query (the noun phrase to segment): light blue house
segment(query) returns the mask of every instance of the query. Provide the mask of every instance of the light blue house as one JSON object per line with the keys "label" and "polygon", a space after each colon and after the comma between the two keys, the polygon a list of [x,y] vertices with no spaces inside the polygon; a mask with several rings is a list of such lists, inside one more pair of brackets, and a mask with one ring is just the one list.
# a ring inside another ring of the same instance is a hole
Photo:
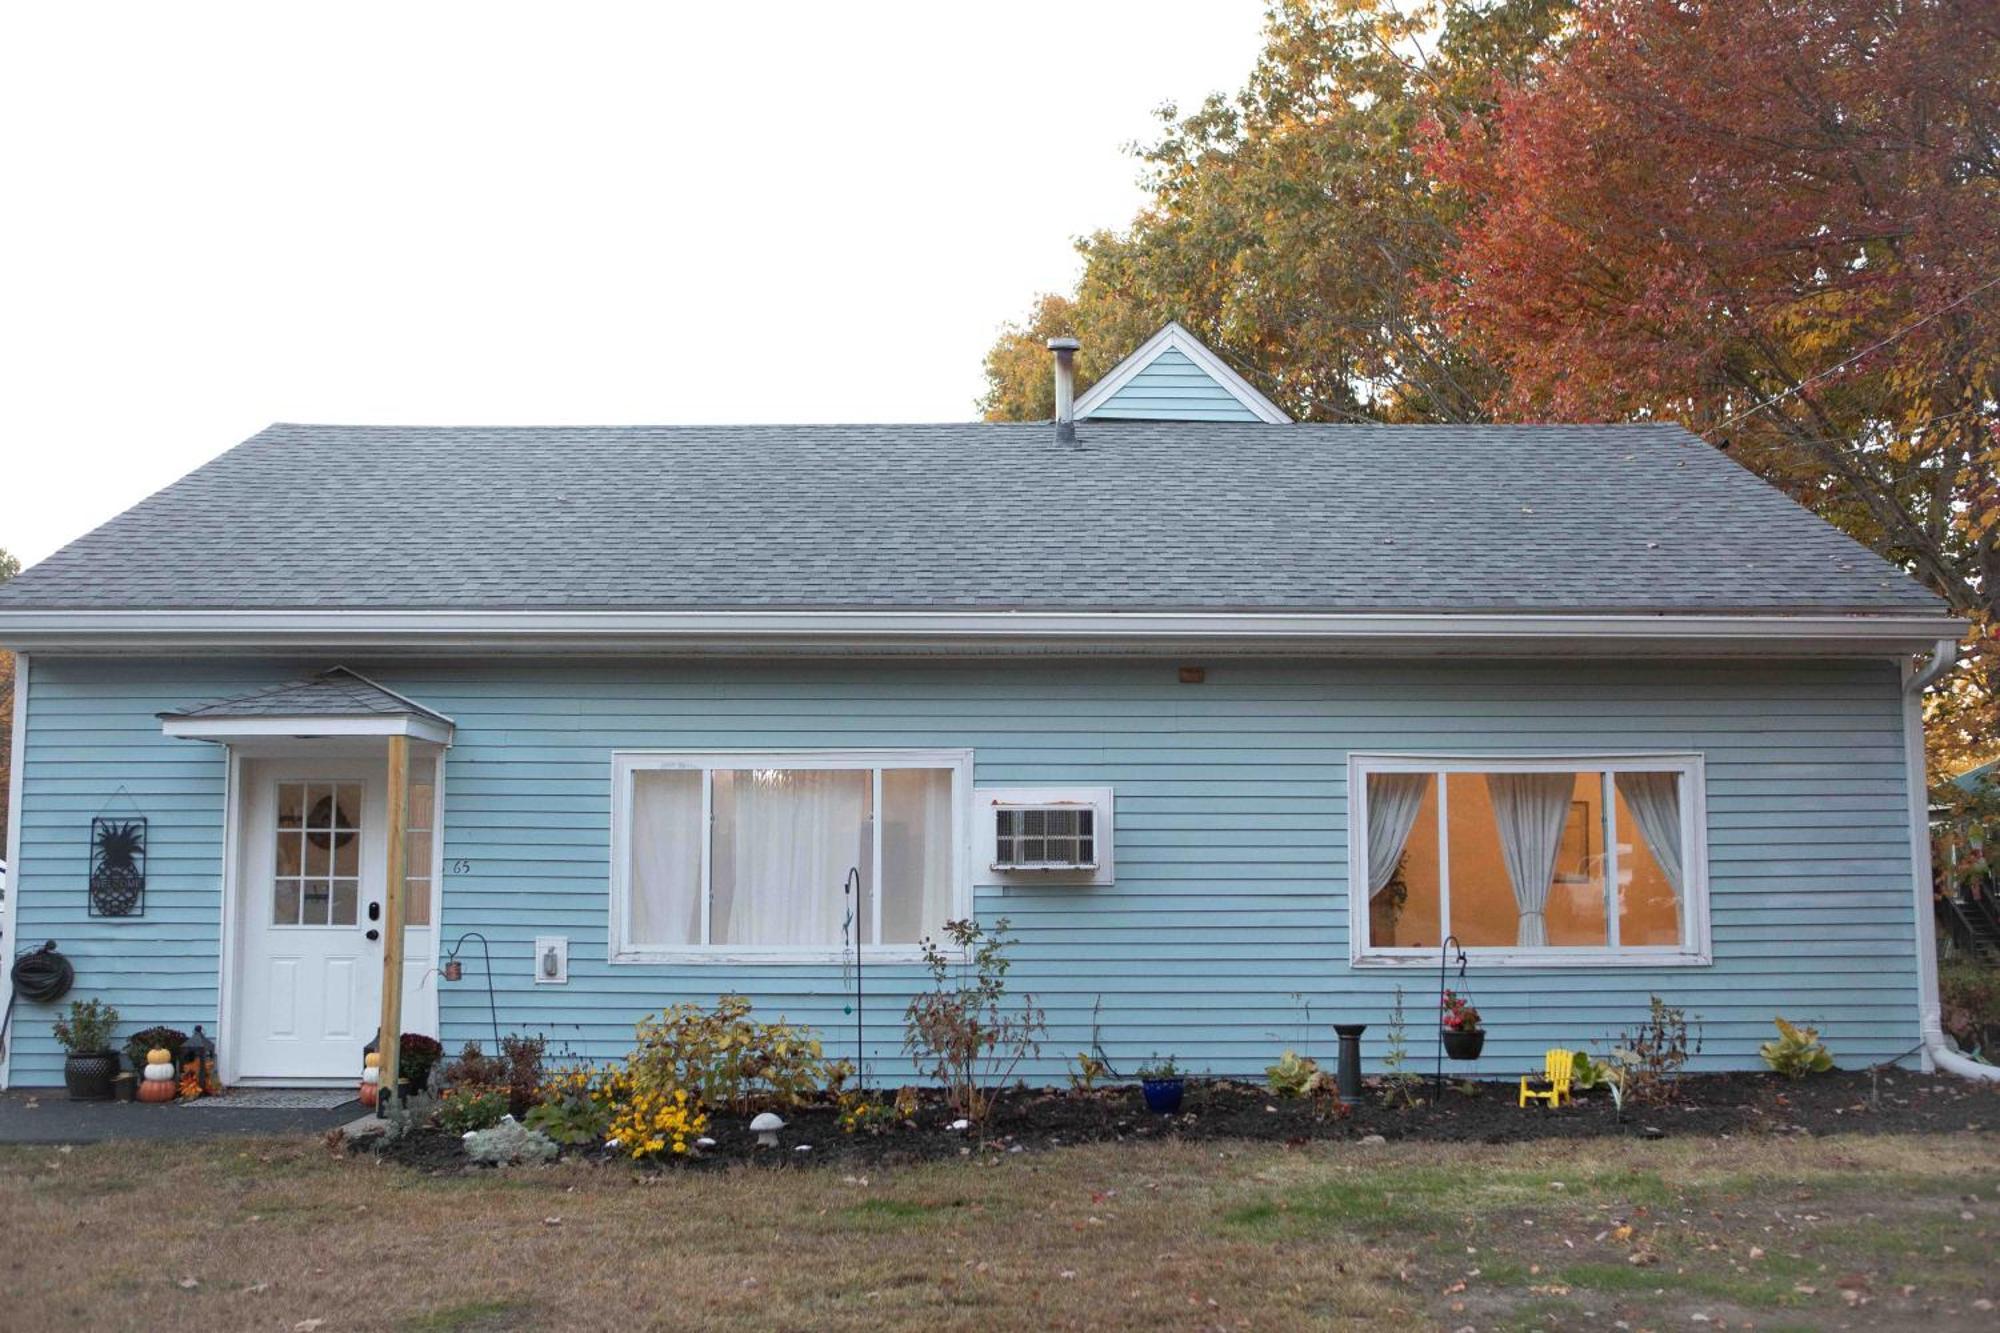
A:
{"label": "light blue house", "polygon": [[[1330,1047],[1327,1023],[1366,1021],[1371,1063],[1400,989],[1415,1057],[1431,1056],[1442,940],[1455,935],[1492,1036],[1476,1072],[1500,1076],[1639,1023],[1655,994],[1700,1016],[1702,1068],[1750,1067],[1776,1013],[1816,1023],[1842,1065],[1903,1057],[1937,1034],[1919,714],[1923,661],[1960,630],[1932,595],[1690,434],[1668,425],[1402,427],[1295,425],[1213,353],[1173,325],[1076,401],[1073,444],[1047,425],[509,429],[273,426],[0,588],[0,642],[20,652],[5,952],[51,939],[127,1022],[215,1031],[230,1082],[349,1082],[381,991],[391,737],[409,752],[405,1023],[457,1044],[523,1030],[593,1059],[622,1055],[643,1013],[739,990],[893,1077],[921,939],[957,915],[1012,921],[1016,986],[1046,1007],[1050,1039],[1026,1076],[1050,1081],[1095,1037],[1122,1068],[1156,1051],[1200,1072],[1255,1074],[1287,1046]],[[17,1007],[3,1069],[15,1086],[60,1081],[47,1005]],[[93,874],[94,821],[143,822],[143,889]]]}

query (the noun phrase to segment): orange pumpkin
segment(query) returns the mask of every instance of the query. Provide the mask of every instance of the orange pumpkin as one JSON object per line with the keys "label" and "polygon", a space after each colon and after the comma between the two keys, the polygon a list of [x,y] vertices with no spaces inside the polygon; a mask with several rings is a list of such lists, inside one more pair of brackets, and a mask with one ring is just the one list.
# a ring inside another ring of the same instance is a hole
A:
{"label": "orange pumpkin", "polygon": [[142,1102],[160,1103],[173,1101],[177,1094],[177,1088],[173,1080],[145,1080],[140,1083],[137,1092],[137,1099]]}

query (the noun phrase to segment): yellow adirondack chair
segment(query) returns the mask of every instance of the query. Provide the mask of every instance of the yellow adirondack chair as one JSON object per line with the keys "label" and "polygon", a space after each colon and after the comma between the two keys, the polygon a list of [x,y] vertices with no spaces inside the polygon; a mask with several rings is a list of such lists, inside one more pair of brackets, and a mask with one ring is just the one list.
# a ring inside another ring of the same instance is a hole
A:
{"label": "yellow adirondack chair", "polygon": [[1530,1088],[1535,1076],[1523,1076],[1520,1081],[1519,1106],[1525,1108],[1531,1100],[1538,1100],[1550,1107],[1556,1107],[1573,1098],[1571,1085],[1573,1081],[1575,1053],[1567,1049],[1550,1049],[1545,1054],[1545,1067],[1542,1081],[1548,1086],[1541,1088]]}

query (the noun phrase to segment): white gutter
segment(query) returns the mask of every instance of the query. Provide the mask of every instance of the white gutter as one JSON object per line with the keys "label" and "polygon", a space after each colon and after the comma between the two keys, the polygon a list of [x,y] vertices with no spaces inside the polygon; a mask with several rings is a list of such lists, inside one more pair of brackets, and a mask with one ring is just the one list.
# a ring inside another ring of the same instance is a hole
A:
{"label": "white gutter", "polygon": [[1920,1035],[1925,1069],[1935,1068],[1970,1079],[2000,1083],[2000,1066],[1982,1064],[1953,1049],[1942,1030],[1937,971],[1931,849],[1921,697],[1926,689],[1954,666],[1960,649],[1957,638],[1940,638],[1933,646],[1929,661],[1920,669],[1905,665],[1904,724],[1917,956]]}
{"label": "white gutter", "polygon": [[1957,619],[1926,613],[1689,615],[1679,614],[1160,612],[869,611],[49,610],[0,610],[0,645],[40,651],[261,651],[334,648],[427,651],[601,652],[1016,653],[1304,652],[1378,656],[1439,654],[1784,655],[1912,655],[1964,630]]}

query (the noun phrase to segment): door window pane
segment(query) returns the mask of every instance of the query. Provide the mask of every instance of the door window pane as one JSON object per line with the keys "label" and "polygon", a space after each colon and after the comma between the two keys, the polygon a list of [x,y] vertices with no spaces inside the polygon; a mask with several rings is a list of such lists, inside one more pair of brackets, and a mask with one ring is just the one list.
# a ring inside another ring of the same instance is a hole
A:
{"label": "door window pane", "polygon": [[361,845],[360,814],[365,787],[357,783],[327,784],[280,782],[275,791],[276,824],[272,857],[272,923],[281,926],[352,926],[358,923]]}

